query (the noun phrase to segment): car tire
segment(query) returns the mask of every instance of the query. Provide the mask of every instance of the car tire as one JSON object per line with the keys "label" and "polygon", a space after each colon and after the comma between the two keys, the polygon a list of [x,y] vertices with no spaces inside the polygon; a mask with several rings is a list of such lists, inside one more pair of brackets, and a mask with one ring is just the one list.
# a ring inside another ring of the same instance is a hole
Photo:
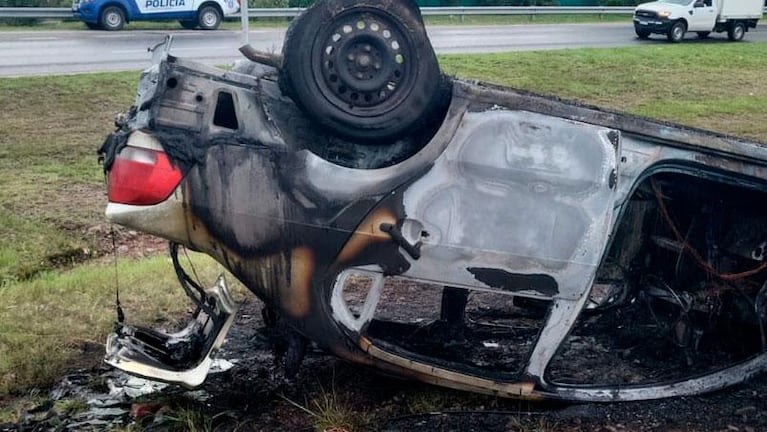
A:
{"label": "car tire", "polygon": [[635,31],[638,38],[644,40],[648,39],[650,37],[651,33],[651,32],[643,30],[640,30],[636,29]]}
{"label": "car tire", "polygon": [[283,93],[291,97],[309,118],[332,134],[362,145],[376,145],[391,143],[415,131],[441,120],[449,99],[434,51],[427,36],[420,11],[415,1],[330,0],[317,2],[291,23],[285,39],[280,84]]}
{"label": "car tire", "polygon": [[731,41],[739,41],[743,40],[746,31],[746,27],[743,22],[737,21],[732,24],[728,30],[728,39]]}
{"label": "car tire", "polygon": [[212,6],[204,6],[199,10],[198,15],[197,23],[200,29],[205,30],[216,30],[219,26],[221,22],[222,18],[222,14],[216,7]]}
{"label": "car tire", "polygon": [[102,29],[109,31],[117,31],[123,29],[125,22],[125,14],[121,7],[115,6],[108,6],[103,9],[100,15],[100,20],[99,24]]}
{"label": "car tire", "polygon": [[668,40],[673,43],[677,43],[684,39],[684,35],[686,32],[686,24],[682,21],[676,21],[669,30],[667,36]]}
{"label": "car tire", "polygon": [[699,39],[706,39],[709,37],[710,33],[711,32],[706,31],[704,32],[697,32],[697,35]]}
{"label": "car tire", "polygon": [[196,29],[198,26],[198,22],[195,20],[190,20],[192,21],[186,20],[183,20],[179,21],[180,25],[185,29],[192,30]]}

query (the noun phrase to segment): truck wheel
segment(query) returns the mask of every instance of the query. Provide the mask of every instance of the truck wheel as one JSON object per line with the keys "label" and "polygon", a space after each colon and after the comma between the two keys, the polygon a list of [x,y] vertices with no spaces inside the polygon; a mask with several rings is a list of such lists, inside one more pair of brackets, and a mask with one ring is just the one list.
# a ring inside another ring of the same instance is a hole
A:
{"label": "truck wheel", "polygon": [[125,15],[123,11],[120,7],[116,6],[109,6],[104,8],[100,16],[100,26],[104,29],[108,31],[114,31],[121,30],[125,23]]}
{"label": "truck wheel", "polygon": [[186,20],[182,20],[178,22],[180,23],[180,25],[185,29],[192,30],[197,28],[198,26],[198,22],[193,20],[191,21]]}
{"label": "truck wheel", "polygon": [[679,42],[683,39],[686,32],[686,27],[685,23],[681,21],[677,21],[677,22],[673,24],[669,31],[667,35],[668,40],[673,43]]}
{"label": "truck wheel", "polygon": [[213,6],[205,6],[199,10],[197,22],[200,28],[204,30],[213,30],[217,29],[221,22],[222,18],[221,14],[217,8]]}
{"label": "truck wheel", "polygon": [[711,32],[706,31],[704,32],[697,32],[698,38],[701,39],[706,39],[709,37],[710,33]]}
{"label": "truck wheel", "polygon": [[280,77],[280,86],[313,121],[333,134],[360,144],[377,144],[390,143],[435,121],[443,114],[448,102],[437,59],[426,33],[420,11],[414,0],[397,1],[391,0],[329,0],[317,2],[292,22],[286,36],[283,52],[284,61]]}
{"label": "truck wheel", "polygon": [[739,21],[735,21],[730,27],[728,31],[728,37],[730,41],[741,41],[744,37],[746,30],[744,23]]}
{"label": "truck wheel", "polygon": [[649,38],[651,33],[651,32],[644,30],[635,29],[636,34],[638,38],[644,40]]}

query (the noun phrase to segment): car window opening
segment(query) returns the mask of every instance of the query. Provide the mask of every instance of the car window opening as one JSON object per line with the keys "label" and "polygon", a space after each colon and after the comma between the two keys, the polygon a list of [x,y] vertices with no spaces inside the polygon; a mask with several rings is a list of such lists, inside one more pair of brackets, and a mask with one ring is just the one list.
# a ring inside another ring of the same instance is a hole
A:
{"label": "car window opening", "polygon": [[234,105],[234,100],[232,94],[227,92],[219,92],[213,123],[217,126],[229,129],[235,130],[239,129],[239,126],[236,111]]}

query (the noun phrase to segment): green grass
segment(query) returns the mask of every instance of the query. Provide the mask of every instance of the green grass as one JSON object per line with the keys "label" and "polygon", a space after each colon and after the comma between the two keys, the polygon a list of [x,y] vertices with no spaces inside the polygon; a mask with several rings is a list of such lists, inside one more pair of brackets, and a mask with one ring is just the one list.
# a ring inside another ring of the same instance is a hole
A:
{"label": "green grass", "polygon": [[[98,255],[99,238],[88,229],[105,223],[102,212],[106,201],[101,170],[94,152],[111,128],[114,114],[127,108],[134,97],[138,72],[52,77],[0,79],[0,199],[0,361],[0,395],[51,384],[71,362],[87,354],[98,359],[103,341],[114,319],[113,300],[114,275],[108,261],[98,260],[65,271],[56,266]],[[767,125],[764,121],[764,108],[767,104],[767,82],[761,77],[767,68],[767,44],[755,43],[687,44],[601,50],[592,49],[483,55],[456,55],[440,57],[444,70],[459,76],[522,88],[767,141]],[[129,320],[151,324],[187,309],[166,258],[152,258],[142,261],[120,260],[119,279]],[[306,406],[316,414],[338,401],[322,397]],[[426,397],[412,408],[416,411],[442,403]],[[216,273],[215,266],[206,264],[209,273]]]}
{"label": "green grass", "polygon": [[611,49],[588,49],[482,55],[454,55],[441,57],[441,65],[445,71],[458,76],[531,90],[638,114],[767,141],[767,124],[764,120],[764,108],[767,104],[767,82],[763,77],[767,62],[767,43],[727,43],[702,45],[691,43],[675,45],[658,45]]}
{"label": "green grass", "polygon": [[[51,385],[69,366],[91,362],[103,354],[102,345],[115,320],[115,286],[119,280],[121,302],[129,323],[157,326],[191,308],[192,304],[184,299],[183,293],[175,279],[172,265],[167,257],[157,257],[139,261],[118,259],[118,278],[112,263],[95,263],[84,265],[67,272],[47,272],[29,281],[8,284],[0,290],[0,396],[30,388]],[[192,258],[203,282],[210,285],[222,269],[209,258],[199,255]]]}
{"label": "green grass", "polygon": [[[424,18],[427,25],[507,25],[530,24],[559,24],[568,23],[631,22],[631,15],[613,14],[600,15],[596,14],[575,14],[551,15],[465,15],[429,16]],[[0,21],[0,31],[32,31],[45,30],[49,31],[62,30],[88,30],[83,22],[67,20],[63,21],[51,20],[45,20],[34,26],[12,25]],[[137,21],[126,25],[123,31],[138,30],[181,30],[182,28],[177,21],[161,21],[157,22]],[[251,18],[250,23],[251,29],[288,27],[291,18]],[[237,30],[241,29],[239,20],[228,20],[221,24],[220,29],[229,30]]]}
{"label": "green grass", "polygon": [[138,73],[122,73],[9,79],[0,79],[0,185],[0,237],[8,241],[0,242],[0,286],[13,281],[25,279],[51,266],[50,259],[64,253],[81,254],[96,250],[97,239],[82,232],[103,221],[103,207],[105,203],[105,190],[102,172],[97,161],[96,150],[113,127],[114,114],[131,106],[138,77]]}

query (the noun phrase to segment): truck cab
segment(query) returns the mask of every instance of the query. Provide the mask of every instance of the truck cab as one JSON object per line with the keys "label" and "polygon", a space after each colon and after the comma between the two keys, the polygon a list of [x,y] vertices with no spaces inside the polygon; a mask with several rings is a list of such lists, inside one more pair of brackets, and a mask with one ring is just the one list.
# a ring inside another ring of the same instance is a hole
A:
{"label": "truck cab", "polygon": [[132,21],[147,20],[178,20],[182,26],[187,29],[216,30],[225,16],[239,12],[241,0],[73,0],[72,11],[75,18],[81,20],[91,29],[100,29],[113,31],[122,29],[125,24]]}
{"label": "truck cab", "polygon": [[761,0],[661,0],[638,5],[635,10],[634,19],[635,32],[640,39],[646,39],[652,34],[665,34],[670,42],[678,42],[682,40],[687,32],[696,32],[699,38],[707,38],[711,32],[727,32],[729,39],[733,41],[741,41],[748,30],[755,27],[762,16],[763,5]]}

